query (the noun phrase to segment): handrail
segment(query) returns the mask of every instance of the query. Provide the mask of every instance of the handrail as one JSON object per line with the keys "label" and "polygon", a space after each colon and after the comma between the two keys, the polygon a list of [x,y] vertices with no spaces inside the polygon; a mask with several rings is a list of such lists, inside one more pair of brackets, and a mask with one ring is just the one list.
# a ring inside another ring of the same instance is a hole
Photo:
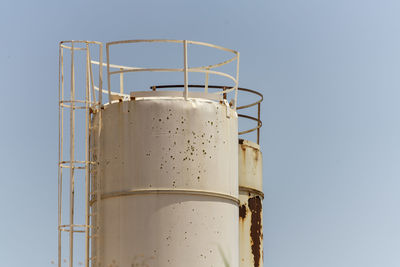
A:
{"label": "handrail", "polygon": [[[252,120],[257,122],[257,126],[253,128],[238,132],[238,135],[241,135],[255,131],[257,131],[257,144],[259,144],[260,136],[260,129],[262,126],[262,122],[260,118],[261,112],[261,103],[263,100],[263,95],[257,91],[245,88],[238,87],[238,91],[241,91],[250,93],[258,95],[260,98],[256,101],[252,103],[246,105],[238,106],[237,105],[236,110],[246,109],[257,105],[257,118],[249,115],[243,114],[238,113],[238,116],[247,119]],[[181,88],[185,85],[155,85],[150,87],[151,90],[156,91],[156,89],[177,88]],[[225,87],[227,86],[214,85],[208,85],[208,88],[221,89],[227,88]],[[193,84],[189,84],[188,87],[197,88],[204,88],[205,86],[206,85]],[[224,98],[226,98],[226,96],[224,93]]]}
{"label": "handrail", "polygon": [[[186,100],[188,96],[188,83],[189,85],[188,76],[188,72],[205,73],[205,93],[208,89],[208,79],[210,74],[224,77],[230,79],[234,84],[234,86],[225,86],[222,91],[217,92],[214,94],[225,95],[231,92],[235,92],[233,105],[233,109],[236,109],[239,74],[239,58],[240,54],[237,51],[220,46],[202,42],[182,40],[154,39],[152,40],[129,40],[117,41],[106,43],[107,63],[106,61],[107,70],[108,86],[109,104],[112,100],[112,95],[117,93],[111,91],[111,75],[120,74],[120,91],[117,95],[124,95],[123,80],[123,74],[133,72],[183,72],[184,76],[184,89],[183,93]],[[149,68],[131,67],[112,64],[110,62],[110,46],[126,44],[134,44],[137,43],[177,43],[183,45],[183,55],[184,60],[182,68]],[[233,57],[225,61],[214,64],[204,66],[190,67],[188,65],[188,44],[203,46],[209,47],[228,52],[233,53]],[[236,60],[236,77],[220,71],[212,70],[214,69],[230,63]],[[92,60],[92,64],[101,64]],[[110,68],[119,69],[115,71],[111,71]]]}
{"label": "handrail", "polygon": [[[111,71],[110,74],[121,74],[120,80],[124,80],[122,74],[130,72],[147,72],[145,71],[154,72],[183,72],[185,68],[175,68],[171,69],[163,68],[144,68],[125,66],[121,65],[109,64],[109,67],[115,69],[119,69],[119,71]],[[235,80],[235,78],[228,74],[221,72],[209,70],[205,70],[201,67],[196,68],[192,68],[188,69],[188,72],[196,72],[209,74],[209,73],[218,75],[226,77],[232,79],[230,80]],[[235,87],[225,86],[224,91],[213,93],[216,94],[226,94],[235,90]],[[110,90],[111,95],[116,95],[126,97],[130,96],[127,94],[121,93],[121,89],[119,93],[114,91]],[[91,64],[100,65],[99,61],[91,60]],[[108,90],[103,89],[102,93],[108,93]],[[97,92],[99,90],[98,87],[94,86],[94,88]],[[102,66],[105,67],[107,63],[103,63]],[[123,88],[122,91],[123,93]]]}

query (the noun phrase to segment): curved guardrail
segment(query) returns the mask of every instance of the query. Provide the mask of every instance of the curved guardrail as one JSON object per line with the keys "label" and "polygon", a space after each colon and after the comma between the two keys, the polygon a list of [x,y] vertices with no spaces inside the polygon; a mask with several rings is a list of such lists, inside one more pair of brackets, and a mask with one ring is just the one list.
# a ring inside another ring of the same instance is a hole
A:
{"label": "curved guardrail", "polygon": [[[183,81],[184,79],[183,89],[184,87],[183,95],[187,100],[189,88],[188,73],[190,72],[205,73],[205,81],[203,86],[206,93],[209,87],[208,83],[209,75],[211,74],[221,76],[230,79],[234,84],[234,86],[227,86],[221,91],[215,93],[218,94],[226,94],[231,92],[235,92],[234,99],[233,108],[236,109],[237,95],[239,75],[239,52],[234,50],[207,43],[187,40],[176,40],[155,39],[151,40],[130,40],[110,42],[106,44],[106,48],[107,60],[106,64],[107,68],[108,90],[109,102],[111,103],[113,94],[124,95],[123,83],[123,74],[131,72],[181,72],[184,74]],[[150,68],[132,67],[116,65],[110,63],[110,49],[112,46],[126,44],[135,44],[138,43],[175,43],[182,44],[183,48],[183,56],[184,60],[182,68]],[[225,61],[214,64],[204,66],[192,67],[188,67],[188,44],[203,46],[209,47],[228,52],[233,53],[233,57]],[[235,61],[236,59],[236,77],[223,72],[214,70],[214,69]],[[120,74],[120,92],[118,93],[111,91],[111,76],[116,74]],[[112,71],[111,68],[118,68],[119,70]],[[100,64],[100,63],[93,61],[91,62],[95,64]]]}
{"label": "curved guardrail", "polygon": [[[243,135],[252,132],[257,131],[257,144],[259,144],[260,134],[260,129],[262,126],[262,122],[260,118],[261,112],[261,103],[263,100],[263,95],[257,91],[245,88],[238,87],[237,90],[240,91],[249,93],[254,94],[259,96],[258,100],[249,104],[236,107],[236,110],[242,110],[250,108],[257,105],[257,117],[255,117],[244,114],[238,112],[238,116],[247,119],[255,121],[257,124],[257,126],[253,128],[238,132],[239,135]],[[149,88],[154,91],[158,89],[181,88],[185,85],[154,85]],[[227,94],[225,93],[227,86],[213,85],[208,85],[208,88],[218,89],[222,89],[222,93],[225,99]],[[188,87],[197,88],[204,88],[206,85],[190,84],[189,83]]]}

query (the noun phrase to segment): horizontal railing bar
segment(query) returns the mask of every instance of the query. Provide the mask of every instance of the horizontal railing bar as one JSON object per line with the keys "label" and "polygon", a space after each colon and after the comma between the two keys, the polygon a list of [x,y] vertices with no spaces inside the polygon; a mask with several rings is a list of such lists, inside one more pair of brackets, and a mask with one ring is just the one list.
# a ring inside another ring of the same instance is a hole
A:
{"label": "horizontal railing bar", "polygon": [[[114,71],[110,71],[109,73],[110,75],[115,74],[125,73],[132,72],[147,72],[145,71],[152,72],[182,72],[185,70],[182,68],[133,68],[131,69]],[[230,79],[234,82],[236,83],[236,79],[230,75],[222,72],[211,70],[196,69],[192,68],[188,68],[187,71],[190,72],[204,73],[213,74],[226,77]]]}
{"label": "horizontal railing bar", "polygon": [[73,48],[62,44],[59,46],[65,49],[67,49],[77,51],[88,50],[84,47],[75,47]]}
{"label": "horizontal railing bar", "polygon": [[85,170],[89,167],[75,166],[61,165],[60,166],[59,164],[60,168],[65,168],[80,169]]}
{"label": "horizontal railing bar", "polygon": [[60,44],[69,43],[74,43],[95,44],[102,45],[102,42],[96,41],[80,40],[64,40],[59,42]]}
{"label": "horizontal railing bar", "polygon": [[60,231],[66,232],[81,233],[86,233],[86,231],[84,230],[75,230],[71,231],[70,229],[60,229]]}
{"label": "horizontal railing bar", "polygon": [[[163,39],[140,39],[138,40],[127,40],[115,41],[106,43],[106,46],[116,45],[118,44],[139,43],[145,43],[143,42],[152,43],[182,43],[185,41],[183,40]],[[225,51],[235,53],[233,54],[238,54],[238,52],[234,50],[220,46],[208,43],[196,41],[192,41],[188,40],[187,41],[188,44],[193,44],[215,48]]]}
{"label": "horizontal railing bar", "polygon": [[73,47],[65,45],[63,44],[96,44],[102,46],[102,43],[97,41],[93,41],[75,40],[71,40],[67,41],[62,41],[59,43],[60,47],[71,50],[78,51],[83,50],[87,50],[87,47]]}
{"label": "horizontal railing bar", "polygon": [[[141,69],[137,67],[122,66],[122,65],[109,64],[110,67],[113,68],[122,69],[120,68],[125,69]],[[96,65],[100,65],[100,62],[92,60],[91,59],[91,63]],[[107,63],[103,62],[102,65],[104,67],[108,66],[107,65]]]}
{"label": "horizontal railing bar", "polygon": [[73,164],[71,163],[76,164],[95,164],[98,162],[90,161],[77,161],[73,160],[75,161],[60,161],[59,164]]}
{"label": "horizontal railing bar", "polygon": [[236,56],[233,57],[227,60],[220,63],[218,63],[210,65],[198,67],[192,67],[189,69],[211,69],[219,67],[230,63],[231,62],[232,62],[238,58],[237,54]]}
{"label": "horizontal railing bar", "polygon": [[[118,92],[115,92],[111,91],[111,95],[123,96],[124,97],[129,97],[129,95],[127,94],[122,94]],[[108,90],[106,89],[102,89],[102,93],[107,94],[108,94]],[[95,86],[94,85],[94,89],[97,91],[99,91],[99,88]]]}
{"label": "horizontal railing bar", "polygon": [[[188,71],[189,72],[194,72],[205,73],[214,74],[226,77],[230,79],[234,82],[236,83],[237,82],[236,78],[235,78],[228,74],[222,72],[211,70],[194,69],[189,68]],[[236,86],[233,87],[236,88]]]}
{"label": "horizontal railing bar", "polygon": [[162,42],[169,43],[183,43],[183,40],[164,39],[163,39],[142,39],[138,40],[126,40],[114,41],[106,43],[107,46],[119,44],[137,43],[147,42],[150,43]]}
{"label": "horizontal railing bar", "polygon": [[70,105],[62,103],[58,104],[60,105],[60,107],[66,108],[81,109],[87,109],[87,107],[85,106],[74,105]]}
{"label": "horizontal railing bar", "polygon": [[238,135],[241,135],[249,133],[255,131],[261,127],[256,127],[245,131],[240,131],[239,130]]}
{"label": "horizontal railing bar", "polygon": [[238,114],[239,117],[242,117],[256,121],[260,124],[261,122],[262,121],[254,117],[248,115],[242,114]]}
{"label": "horizontal railing bar", "polygon": [[239,130],[238,135],[241,135],[255,131],[260,128],[262,127],[262,122],[261,120],[254,117],[242,114],[238,114],[238,117],[241,117],[252,120],[257,121],[257,127],[249,129],[249,130],[244,131],[240,131]]}
{"label": "horizontal railing bar", "polygon": [[58,229],[65,228],[72,228],[70,227],[79,228],[93,228],[93,226],[91,225],[71,224],[73,225],[69,224],[63,224],[65,225],[61,225],[57,226],[60,228]]}
{"label": "horizontal railing bar", "polygon": [[[231,62],[232,62],[238,58],[237,54],[236,56],[222,62],[210,65],[203,66],[197,67],[192,67],[188,69],[202,69],[207,70],[219,67],[230,63]],[[122,66],[124,65],[109,64],[110,69],[111,68],[122,69],[130,70],[135,69],[145,69],[143,68],[138,67]],[[91,60],[91,63],[96,65],[100,65],[101,64],[97,61]],[[107,65],[107,63],[103,62],[101,66],[106,67]],[[111,71],[110,74],[112,74]]]}
{"label": "horizontal railing bar", "polygon": [[221,46],[208,43],[204,42],[196,41],[192,41],[188,40],[187,43],[189,44],[193,44],[205,46],[213,48],[216,48],[224,51],[231,52],[237,55],[238,53],[237,51],[227,48]]}
{"label": "horizontal railing bar", "polygon": [[[136,40],[128,40],[114,41],[106,43],[106,45],[110,46],[111,45],[121,44],[134,43],[141,43],[145,42],[150,43],[182,43],[185,41],[184,40],[164,39],[140,39]],[[186,40],[188,41],[186,42],[190,44],[195,44],[215,48],[226,51],[234,53],[238,53],[237,51],[220,46],[203,42]]]}
{"label": "horizontal railing bar", "polygon": [[110,75],[115,74],[125,73],[130,72],[147,72],[145,71],[152,72],[183,72],[183,68],[133,68],[131,69],[115,71],[110,71],[109,73]]}
{"label": "horizontal railing bar", "polygon": [[90,104],[94,104],[97,102],[82,100],[62,100],[58,102],[61,103],[79,103]]}
{"label": "horizontal railing bar", "polygon": [[256,105],[262,102],[263,100],[263,95],[260,93],[254,90],[249,89],[245,88],[238,88],[239,91],[245,91],[260,96],[260,99],[257,101],[247,105],[244,105],[237,107],[237,110],[242,109],[248,108]]}

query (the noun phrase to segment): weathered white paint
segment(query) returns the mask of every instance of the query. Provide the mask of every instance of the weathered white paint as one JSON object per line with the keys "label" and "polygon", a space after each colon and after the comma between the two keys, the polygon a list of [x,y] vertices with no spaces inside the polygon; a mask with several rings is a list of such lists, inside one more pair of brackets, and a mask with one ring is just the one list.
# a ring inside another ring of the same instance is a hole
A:
{"label": "weathered white paint", "polygon": [[[99,112],[93,115],[95,128],[91,150],[98,157],[99,167],[94,179],[101,177],[101,193],[102,197],[99,224],[93,219],[94,227],[100,226],[99,234],[100,240],[96,244],[96,238],[92,239],[92,256],[99,256],[100,266],[202,266],[239,266],[238,199],[238,179],[237,114],[223,102],[213,101],[201,98],[190,98],[186,101],[181,97],[163,97],[158,100],[155,93],[151,98],[142,97],[134,100],[105,105],[105,109],[100,111],[102,118],[99,125]],[[99,126],[100,136],[98,140],[94,137]]]}
{"label": "weathered white paint", "polygon": [[263,267],[263,251],[262,216],[261,203],[263,198],[262,187],[262,155],[258,144],[245,140],[243,140],[239,145],[239,187],[240,211],[239,224],[240,246],[240,267]]}

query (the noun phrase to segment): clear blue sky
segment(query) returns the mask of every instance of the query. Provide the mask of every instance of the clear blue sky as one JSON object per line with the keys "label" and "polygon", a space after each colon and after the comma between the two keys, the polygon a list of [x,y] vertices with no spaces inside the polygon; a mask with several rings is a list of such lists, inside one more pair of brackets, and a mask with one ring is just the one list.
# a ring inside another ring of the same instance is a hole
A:
{"label": "clear blue sky", "polygon": [[264,258],[266,267],[400,267],[400,107],[400,2],[396,0],[343,0],[189,1],[32,1],[1,0],[0,7],[0,84],[3,101],[0,106],[0,159],[1,163],[0,190],[0,266],[26,266],[35,267],[51,266],[50,261],[56,259],[57,249],[58,61],[58,44],[59,40],[80,39],[104,41],[127,39],[160,38],[199,40],[235,49],[241,52],[240,86],[261,90],[265,97],[262,115],[264,123],[261,142],[264,159]]}

